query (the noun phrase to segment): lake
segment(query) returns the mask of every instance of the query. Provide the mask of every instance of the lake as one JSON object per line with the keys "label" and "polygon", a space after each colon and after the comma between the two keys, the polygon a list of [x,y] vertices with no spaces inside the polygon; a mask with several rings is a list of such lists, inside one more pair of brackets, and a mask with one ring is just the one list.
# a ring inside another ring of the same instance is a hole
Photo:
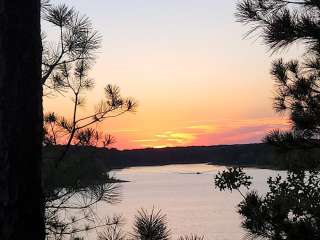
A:
{"label": "lake", "polygon": [[[135,167],[111,172],[111,174],[120,179],[130,181],[121,184],[122,202],[113,205],[102,203],[98,204],[97,211],[100,216],[111,216],[114,214],[121,214],[125,220],[124,230],[130,232],[133,220],[135,215],[139,209],[144,208],[150,210],[154,207],[163,211],[167,216],[168,224],[171,230],[173,239],[177,239],[179,236],[189,234],[196,234],[205,236],[205,239],[220,240],[231,240],[242,239],[246,233],[240,228],[241,219],[236,211],[236,207],[242,198],[238,192],[220,192],[214,188],[214,177],[217,172],[224,169],[226,167],[203,164],[192,164],[188,165],[172,165],[152,167]],[[267,190],[266,181],[269,176],[276,176],[279,172],[271,170],[249,168],[251,169],[245,169],[248,174],[253,177],[253,188],[262,193]]]}

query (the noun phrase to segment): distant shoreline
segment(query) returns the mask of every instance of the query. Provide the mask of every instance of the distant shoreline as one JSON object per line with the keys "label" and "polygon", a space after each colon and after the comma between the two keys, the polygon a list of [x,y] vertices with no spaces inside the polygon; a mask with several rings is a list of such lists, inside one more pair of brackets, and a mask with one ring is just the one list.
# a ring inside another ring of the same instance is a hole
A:
{"label": "distant shoreline", "polygon": [[[145,149],[126,150],[108,149],[104,148],[86,147],[71,146],[71,147],[65,159],[75,160],[86,159],[110,169],[121,169],[130,167],[149,166],[160,166],[176,164],[193,164],[204,163],[227,166],[239,166],[263,168],[271,168],[273,162],[275,157],[275,149],[271,146],[261,143],[255,144],[242,144],[228,145],[206,146],[176,147],[156,149],[149,148]],[[64,147],[62,146],[49,146],[44,148],[44,161],[49,161],[56,158]]]}
{"label": "distant shoreline", "polygon": [[132,168],[136,168],[151,167],[158,167],[176,165],[188,165],[201,164],[210,165],[214,166],[214,165],[218,166],[233,167],[237,167],[253,169],[260,169],[277,170],[279,171],[283,169],[270,165],[244,165],[226,164],[220,164],[208,162],[206,163],[173,163],[157,165],[147,165],[131,166],[119,168],[113,168],[112,171],[115,170],[120,170]]}

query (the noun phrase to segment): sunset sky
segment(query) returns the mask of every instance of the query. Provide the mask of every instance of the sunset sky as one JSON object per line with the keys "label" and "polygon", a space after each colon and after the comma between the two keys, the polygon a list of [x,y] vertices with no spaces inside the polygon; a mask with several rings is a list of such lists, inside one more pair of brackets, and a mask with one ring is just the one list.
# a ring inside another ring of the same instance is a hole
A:
{"label": "sunset sky", "polygon": [[[95,104],[103,97],[103,87],[108,83],[119,85],[124,96],[134,97],[139,103],[138,112],[104,122],[100,127],[104,131],[113,134],[118,141],[113,146],[121,149],[150,147],[206,145],[259,142],[268,131],[275,128],[284,128],[288,126],[285,116],[276,115],[272,108],[273,82],[269,74],[271,61],[283,54],[287,57],[298,56],[301,49],[297,46],[287,51],[272,55],[257,37],[242,39],[248,28],[236,22],[234,17],[236,0],[107,0],[64,0],[63,2],[85,14],[92,20],[93,26],[103,35],[103,44],[90,76],[96,80],[96,88],[87,95],[87,103],[83,111],[90,113]],[[71,103],[68,98],[45,98],[45,111],[54,111],[67,116],[71,113]]]}

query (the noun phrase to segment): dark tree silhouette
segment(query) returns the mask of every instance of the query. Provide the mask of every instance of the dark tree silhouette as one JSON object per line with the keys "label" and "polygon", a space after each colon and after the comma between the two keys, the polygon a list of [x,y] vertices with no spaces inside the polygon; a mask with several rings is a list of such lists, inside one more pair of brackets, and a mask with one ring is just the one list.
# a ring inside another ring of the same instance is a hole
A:
{"label": "dark tree silhouette", "polygon": [[44,204],[41,186],[41,161],[42,135],[42,94],[41,71],[41,48],[40,25],[40,0],[21,1],[17,0],[0,0],[0,7],[0,132],[0,239],[5,240],[43,240],[45,236],[44,231]]}
{"label": "dark tree silhouette", "polygon": [[[221,174],[217,175],[215,179],[217,188],[222,191],[226,189],[239,191],[243,197],[243,199],[238,206],[238,212],[243,218],[242,227],[247,230],[249,234],[253,239],[257,238],[261,238],[279,240],[296,240],[294,239],[308,240],[319,239],[320,235],[320,176],[319,171],[313,170],[309,172],[303,171],[289,172],[285,178],[280,176],[273,178],[270,177],[267,182],[269,190],[265,195],[260,195],[256,191],[252,190],[247,193],[242,193],[240,189],[242,185],[248,188],[251,183],[246,182],[242,182],[243,176],[243,170],[236,168],[231,171],[226,171]],[[242,176],[242,178],[234,177],[235,175]]]}
{"label": "dark tree silhouette", "polygon": [[276,95],[274,99],[274,107],[277,112],[288,113],[292,124],[292,131],[288,132],[274,131],[265,139],[268,143],[284,145],[285,142],[292,145],[309,144],[310,146],[319,145],[320,129],[320,23],[320,3],[316,0],[302,0],[296,1],[274,0],[244,0],[239,3],[236,14],[238,21],[253,27],[249,34],[256,32],[262,37],[265,43],[271,50],[276,51],[289,47],[294,43],[300,43],[304,45],[306,49],[305,60],[301,62],[294,60],[285,63],[282,59],[276,60],[273,64],[271,73],[275,80],[276,86]]}
{"label": "dark tree silhouette", "polygon": [[[63,94],[69,91],[77,91],[79,84],[79,79],[82,73],[87,73],[91,63],[94,61],[97,49],[99,49],[101,44],[101,37],[97,31],[93,27],[88,17],[84,15],[79,14],[75,9],[64,4],[51,4],[51,0],[42,0],[42,19],[54,27],[57,32],[57,41],[52,42],[47,39],[45,32],[42,33],[43,52],[42,69],[42,82],[45,90],[44,95],[55,95],[58,93]],[[82,85],[87,85],[88,88],[92,87],[92,80],[87,78],[82,80]],[[78,77],[78,81],[73,81],[72,76],[69,75],[72,71],[76,71],[74,76]]]}
{"label": "dark tree silhouette", "polygon": [[103,219],[98,218],[95,212],[94,207],[97,203],[103,201],[110,204],[119,201],[119,186],[116,180],[109,177],[105,166],[97,165],[93,156],[89,159],[78,158],[75,162],[66,159],[71,146],[84,146],[105,147],[114,142],[113,136],[97,131],[98,124],[106,119],[116,117],[135,110],[136,104],[133,99],[122,97],[118,86],[108,85],[104,88],[104,97],[95,107],[91,114],[84,113],[81,108],[85,103],[85,96],[94,86],[95,80],[89,77],[89,73],[94,62],[96,51],[100,48],[101,36],[94,29],[88,17],[81,15],[74,9],[64,4],[56,5],[48,1],[42,1],[42,19],[58,30],[56,42],[46,40],[45,33],[42,34],[43,51],[42,72],[42,83],[44,87],[44,95],[54,97],[58,94],[73,102],[72,115],[70,119],[52,112],[45,114],[44,119],[44,143],[46,147],[58,146],[60,150],[59,154],[46,159],[43,167],[44,173],[43,181],[45,189],[46,229],[47,239],[55,239],[76,238],[91,230],[107,226],[117,225],[120,221],[119,217],[107,217]]}
{"label": "dark tree silhouette", "polygon": [[95,108],[93,113],[88,115],[83,114],[79,117],[79,108],[85,104],[85,94],[94,87],[95,81],[89,77],[89,72],[94,62],[97,50],[101,47],[101,36],[93,27],[90,20],[87,16],[79,14],[75,9],[64,4],[56,5],[47,0],[43,2],[42,13],[42,18],[57,30],[57,42],[47,41],[43,32],[43,41],[42,81],[45,89],[44,96],[54,96],[58,94],[70,98],[73,103],[73,113],[70,120],[64,117],[58,116],[54,113],[48,113],[45,117],[45,144],[50,145],[63,144],[66,146],[64,150],[57,160],[57,165],[64,158],[71,144],[92,145],[97,145],[99,140],[99,144],[106,145],[110,144],[114,140],[108,135],[103,136],[94,129],[89,129],[93,124],[102,122],[105,119],[119,116],[125,113],[134,111],[136,107],[136,102],[130,98],[123,98],[120,94],[120,90],[117,86],[107,85],[104,90],[104,94],[105,98],[100,101]]}
{"label": "dark tree silhouette", "polygon": [[132,239],[141,240],[168,240],[170,237],[170,230],[168,229],[166,215],[161,213],[161,209],[157,211],[153,208],[149,214],[147,210],[141,209],[135,217],[135,220],[133,228]]}
{"label": "dark tree silhouette", "polygon": [[[133,232],[126,234],[118,225],[108,226],[105,231],[99,232],[98,236],[98,240],[168,240],[172,239],[170,230],[169,229],[166,215],[161,212],[161,210],[156,210],[154,207],[150,212],[144,209],[140,209],[136,214],[133,226]],[[189,235],[180,236],[177,240],[204,240],[204,237],[193,234]]]}
{"label": "dark tree silhouette", "polygon": [[[238,5],[237,17],[240,22],[254,26],[249,33],[258,32],[272,51],[276,51],[290,46],[296,42],[302,43],[306,48],[305,60],[301,62],[294,60],[286,63],[281,59],[274,62],[271,72],[276,82],[276,95],[274,101],[275,111],[288,113],[292,124],[292,130],[287,132],[275,130],[265,137],[264,141],[280,148],[287,162],[285,166],[289,167],[286,178],[279,176],[273,178],[269,178],[267,182],[269,190],[265,195],[260,195],[255,191],[250,191],[245,194],[241,193],[244,199],[238,206],[238,211],[243,218],[242,226],[248,231],[250,238],[262,238],[278,240],[290,240],[299,239],[308,240],[320,238],[320,206],[319,185],[320,181],[319,160],[308,159],[310,150],[319,146],[320,114],[320,26],[320,2],[316,0],[287,1],[283,0],[243,0]],[[250,183],[243,181],[247,178],[243,173],[242,169],[236,168],[217,175],[215,179],[216,187],[222,190],[227,189],[240,191],[241,186],[249,187]]]}
{"label": "dark tree silhouette", "polygon": [[178,240],[203,240],[205,239],[204,236],[200,236],[193,234],[191,235],[187,235],[179,237]]}

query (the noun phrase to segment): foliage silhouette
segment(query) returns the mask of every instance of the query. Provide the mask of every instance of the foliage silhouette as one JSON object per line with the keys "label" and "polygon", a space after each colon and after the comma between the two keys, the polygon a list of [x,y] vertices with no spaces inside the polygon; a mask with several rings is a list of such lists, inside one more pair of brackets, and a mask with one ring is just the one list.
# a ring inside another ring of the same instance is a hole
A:
{"label": "foliage silhouette", "polygon": [[135,220],[132,234],[133,239],[142,240],[168,240],[170,236],[170,231],[167,226],[167,224],[166,215],[162,214],[160,209],[157,211],[153,208],[149,214],[148,211],[143,209],[139,210],[137,215],[135,216]]}
{"label": "foliage silhouette", "polygon": [[306,49],[305,59],[302,63],[296,60],[285,62],[282,58],[273,62],[271,72],[276,84],[276,94],[274,98],[274,107],[277,112],[288,113],[292,124],[292,133],[276,131],[272,133],[264,140],[269,143],[283,146],[284,142],[295,147],[299,145],[313,147],[319,146],[320,112],[320,63],[319,59],[320,53],[320,35],[319,16],[320,10],[318,1],[314,0],[289,1],[279,0],[245,0],[238,3],[236,16],[239,22],[246,24],[252,27],[248,34],[255,32],[262,37],[266,45],[273,51],[278,51],[290,46],[294,43],[303,43]]}
{"label": "foliage silhouette", "polygon": [[[162,214],[161,210],[156,210],[154,207],[150,212],[144,209],[140,209],[137,213],[133,226],[133,232],[127,234],[123,231],[119,225],[107,226],[105,231],[98,233],[98,240],[151,240],[167,240],[172,239],[165,214]],[[204,238],[194,234],[179,237],[177,240],[204,240]]]}
{"label": "foliage silhouette", "polygon": [[[242,227],[248,231],[248,236],[255,238],[262,237],[268,239],[318,239],[320,235],[320,192],[320,176],[319,171],[313,171],[308,172],[304,171],[294,172],[289,172],[285,178],[279,175],[274,178],[269,178],[267,182],[269,189],[265,196],[260,196],[256,191],[252,190],[245,194],[240,192],[243,197],[243,199],[238,206],[238,212],[243,218]],[[228,187],[228,181],[239,181],[233,177],[227,180],[221,179],[221,175],[217,175],[215,179],[219,179],[224,186],[219,188],[223,190]],[[241,185],[237,185],[236,189],[240,191]],[[238,172],[240,169],[236,169]]]}
{"label": "foliage silhouette", "polygon": [[42,82],[44,90],[44,96],[51,97],[61,96],[72,99],[73,105],[72,116],[70,120],[53,112],[44,115],[44,146],[51,146],[62,145],[61,152],[50,159],[46,159],[43,167],[45,192],[46,212],[46,229],[47,239],[63,239],[67,237],[80,237],[82,233],[105,226],[118,225],[121,219],[117,215],[111,218],[99,219],[93,208],[98,202],[103,201],[111,204],[119,201],[119,186],[116,180],[109,177],[107,168],[91,163],[81,158],[76,161],[66,161],[65,157],[71,145],[82,146],[94,146],[105,147],[114,142],[114,137],[97,131],[97,125],[106,119],[116,117],[128,112],[134,112],[137,103],[132,99],[122,97],[118,86],[106,85],[104,92],[104,98],[96,106],[92,114],[86,115],[79,108],[85,104],[85,96],[94,86],[95,81],[89,75],[92,66],[97,52],[101,45],[101,36],[93,27],[88,17],[80,14],[74,9],[64,4],[56,5],[47,0],[42,2],[42,19],[57,30],[57,42],[48,41],[44,32],[42,36]]}
{"label": "foliage silhouette", "polygon": [[110,226],[105,229],[105,231],[101,232],[99,232],[98,236],[98,240],[126,240],[126,235],[120,228],[115,225],[114,226]]}
{"label": "foliage silhouette", "polygon": [[203,236],[199,236],[194,234],[192,235],[188,235],[179,237],[178,240],[204,240],[204,237]]}
{"label": "foliage silhouette", "polygon": [[[286,160],[284,161],[289,169],[285,178],[279,175],[274,178],[269,178],[267,182],[269,191],[263,196],[252,190],[245,194],[241,194],[244,198],[238,206],[238,212],[243,218],[242,225],[248,232],[248,236],[252,238],[260,238],[280,240],[303,239],[320,239],[320,200],[319,189],[320,184],[319,157],[311,158],[310,149],[319,148],[320,103],[319,84],[320,28],[319,24],[320,14],[320,1],[308,0],[295,1],[273,0],[243,0],[238,4],[237,17],[240,22],[251,25],[252,29],[249,34],[257,31],[271,50],[276,51],[289,46],[298,41],[303,42],[306,48],[306,58],[302,64],[295,60],[286,63],[281,59],[274,62],[272,68],[271,73],[276,82],[276,95],[274,99],[274,107],[277,112],[288,113],[292,124],[292,130],[287,132],[275,130],[265,137],[264,141],[279,148]],[[236,179],[221,173],[216,176],[217,187],[222,190],[232,185],[237,187],[239,191],[240,185],[236,185],[243,178],[241,169],[238,169],[239,173]]]}
{"label": "foliage silhouette", "polygon": [[215,186],[217,189],[218,187],[220,191],[229,190],[231,193],[233,190],[237,190],[242,196],[244,196],[240,190],[238,189],[242,186],[246,187],[248,189],[251,184],[252,184],[251,180],[252,178],[246,175],[242,168],[238,167],[235,167],[231,168],[231,167],[218,173],[215,178]]}

